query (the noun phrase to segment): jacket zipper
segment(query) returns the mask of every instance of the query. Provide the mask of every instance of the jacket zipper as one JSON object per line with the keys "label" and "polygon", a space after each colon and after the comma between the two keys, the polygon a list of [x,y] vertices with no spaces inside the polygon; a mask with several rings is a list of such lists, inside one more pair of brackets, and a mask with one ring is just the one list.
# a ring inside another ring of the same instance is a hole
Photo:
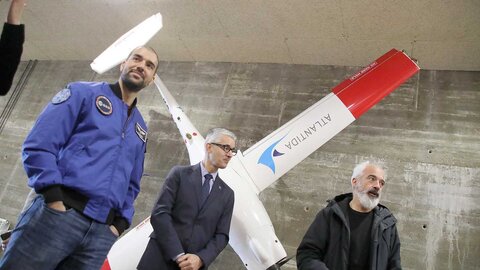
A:
{"label": "jacket zipper", "polygon": [[129,121],[132,117],[135,112],[136,111],[131,111],[133,112],[129,115],[128,115],[123,127],[122,132],[122,139],[125,139],[125,134],[128,124]]}

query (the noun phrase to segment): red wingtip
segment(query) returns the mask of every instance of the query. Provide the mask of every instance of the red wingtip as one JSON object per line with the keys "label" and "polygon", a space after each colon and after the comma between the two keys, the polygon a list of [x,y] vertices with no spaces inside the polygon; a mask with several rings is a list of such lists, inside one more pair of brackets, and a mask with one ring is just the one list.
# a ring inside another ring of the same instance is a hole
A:
{"label": "red wingtip", "polygon": [[108,257],[107,259],[105,259],[104,263],[101,268],[100,270],[111,270],[111,268],[108,261]]}
{"label": "red wingtip", "polygon": [[392,49],[356,74],[341,83],[332,90],[350,111],[356,119],[372,107],[418,71],[419,67],[406,55],[402,52],[395,49]]}

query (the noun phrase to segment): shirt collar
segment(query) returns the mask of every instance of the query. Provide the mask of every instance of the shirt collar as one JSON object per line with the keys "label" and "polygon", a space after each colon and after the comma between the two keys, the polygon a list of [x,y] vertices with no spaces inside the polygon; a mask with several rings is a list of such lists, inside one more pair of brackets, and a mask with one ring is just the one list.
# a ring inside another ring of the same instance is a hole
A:
{"label": "shirt collar", "polygon": [[204,180],[204,175],[207,174],[211,174],[213,177],[213,179],[212,179],[214,182],[218,173],[218,171],[213,173],[208,172],[208,171],[204,166],[203,161],[201,161],[200,164],[202,176],[202,184]]}

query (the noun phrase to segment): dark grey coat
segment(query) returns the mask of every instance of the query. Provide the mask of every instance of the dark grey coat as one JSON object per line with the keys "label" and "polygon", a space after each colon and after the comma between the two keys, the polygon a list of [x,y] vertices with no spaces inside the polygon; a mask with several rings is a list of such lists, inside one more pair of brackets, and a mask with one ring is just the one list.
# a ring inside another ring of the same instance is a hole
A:
{"label": "dark grey coat", "polygon": [[[352,193],[340,195],[329,201],[328,205],[320,211],[306,233],[300,245],[297,250],[297,265],[299,270],[319,270],[323,269],[348,270],[349,260],[350,231],[347,219],[343,208],[348,207],[348,203],[353,197]],[[384,206],[379,204],[374,210],[373,226],[371,231],[370,262],[369,270],[397,269],[401,269],[400,248],[400,242],[396,226],[396,219],[390,211]]]}

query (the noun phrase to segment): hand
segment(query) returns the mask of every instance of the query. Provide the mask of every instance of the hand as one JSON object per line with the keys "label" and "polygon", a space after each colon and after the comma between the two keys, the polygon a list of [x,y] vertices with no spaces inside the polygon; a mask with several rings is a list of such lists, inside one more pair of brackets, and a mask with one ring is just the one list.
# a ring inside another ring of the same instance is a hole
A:
{"label": "hand", "polygon": [[4,250],[5,250],[11,236],[12,230],[9,230],[1,234],[1,249]]}
{"label": "hand", "polygon": [[112,232],[115,236],[119,237],[119,233],[116,227],[112,225],[109,226],[109,227]]}
{"label": "hand", "polygon": [[8,239],[2,240],[1,244],[1,248],[4,252],[6,248],[10,238],[6,238]]}
{"label": "hand", "polygon": [[63,202],[64,201],[55,201],[53,202],[47,203],[47,207],[48,207],[55,210],[62,212],[65,212],[66,210],[66,208]]}
{"label": "hand", "polygon": [[194,254],[186,254],[184,255],[183,255],[177,259],[177,263],[179,266],[181,270],[196,270],[200,269],[203,265],[203,261],[200,258],[200,257]]}
{"label": "hand", "polygon": [[26,0],[12,0],[9,11],[7,17],[7,23],[15,25],[19,25],[22,15],[24,8],[26,5]]}

